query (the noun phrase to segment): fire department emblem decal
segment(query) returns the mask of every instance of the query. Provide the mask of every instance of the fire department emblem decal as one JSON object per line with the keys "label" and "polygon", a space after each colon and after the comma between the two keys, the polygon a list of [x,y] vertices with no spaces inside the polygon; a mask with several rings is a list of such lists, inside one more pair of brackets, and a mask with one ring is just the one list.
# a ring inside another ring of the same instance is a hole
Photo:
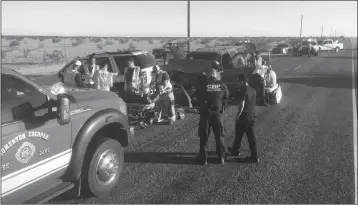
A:
{"label": "fire department emblem decal", "polygon": [[15,156],[18,161],[25,164],[26,163],[33,157],[36,149],[34,145],[29,142],[24,142],[19,148],[16,153]]}

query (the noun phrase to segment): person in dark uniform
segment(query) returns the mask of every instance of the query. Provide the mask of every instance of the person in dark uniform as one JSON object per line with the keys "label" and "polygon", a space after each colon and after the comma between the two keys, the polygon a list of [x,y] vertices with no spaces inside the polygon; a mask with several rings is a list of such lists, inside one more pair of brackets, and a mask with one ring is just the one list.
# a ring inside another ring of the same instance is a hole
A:
{"label": "person in dark uniform", "polygon": [[238,75],[238,83],[240,87],[237,94],[235,99],[237,100],[238,104],[238,112],[235,119],[235,140],[232,147],[230,151],[232,156],[239,156],[242,139],[244,133],[246,133],[248,140],[251,153],[251,156],[239,160],[250,162],[259,162],[257,151],[256,139],[255,138],[254,130],[256,114],[255,115],[256,97],[256,92],[253,88],[248,85],[248,78],[244,75]]}
{"label": "person in dark uniform", "polygon": [[212,75],[207,78],[204,82],[203,87],[199,87],[196,91],[196,96],[199,101],[200,108],[199,112],[200,116],[199,123],[198,134],[200,138],[200,151],[197,159],[204,165],[208,164],[207,163],[208,140],[210,128],[214,129],[213,130],[216,142],[216,153],[218,154],[221,164],[224,164],[226,151],[226,147],[224,141],[224,129],[223,122],[221,116],[223,111],[223,107],[226,106],[228,100],[229,94],[227,87],[223,84],[217,79],[219,74],[217,72],[219,69],[218,63],[212,63]]}

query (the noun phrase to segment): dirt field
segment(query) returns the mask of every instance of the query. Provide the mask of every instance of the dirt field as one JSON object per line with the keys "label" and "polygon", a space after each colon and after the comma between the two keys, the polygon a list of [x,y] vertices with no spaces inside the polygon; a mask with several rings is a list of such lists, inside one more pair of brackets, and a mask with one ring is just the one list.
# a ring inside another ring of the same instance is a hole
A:
{"label": "dirt field", "polygon": [[[78,56],[82,56],[90,54],[94,52],[124,50],[132,48],[150,51],[154,48],[162,47],[166,42],[172,42],[185,41],[185,38],[121,38],[117,37],[113,38],[97,37],[76,37],[72,38],[68,37],[19,37],[7,36],[2,38],[2,50],[1,57],[2,66],[10,67],[24,74],[36,74],[40,73],[45,74],[54,72],[61,68],[66,62]],[[264,50],[272,49],[276,44],[285,42],[290,43],[296,39],[287,37],[287,38],[280,37],[274,38],[268,38],[263,37],[259,38],[192,38],[190,46],[192,51],[199,48],[212,46],[244,40],[249,40],[256,43],[257,47]]]}

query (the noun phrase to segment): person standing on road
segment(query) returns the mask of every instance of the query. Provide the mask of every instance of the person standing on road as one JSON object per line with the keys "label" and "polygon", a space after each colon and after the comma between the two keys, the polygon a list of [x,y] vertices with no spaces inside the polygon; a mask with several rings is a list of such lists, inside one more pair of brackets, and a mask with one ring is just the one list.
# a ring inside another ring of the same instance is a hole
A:
{"label": "person standing on road", "polygon": [[210,128],[214,129],[213,130],[216,142],[216,151],[222,165],[225,161],[226,148],[224,140],[225,135],[224,131],[224,127],[221,115],[223,112],[223,108],[227,103],[229,96],[229,92],[226,86],[222,82],[218,80],[218,73],[219,67],[217,63],[213,63],[212,66],[211,76],[207,78],[205,83],[203,89],[197,89],[196,95],[199,100],[201,106],[199,112],[200,116],[199,123],[198,134],[200,138],[200,149],[199,154],[196,159],[201,162],[203,165],[207,165],[208,147],[208,140]]}
{"label": "person standing on road", "polygon": [[312,46],[311,42],[308,42],[308,57],[310,57],[313,50],[313,46]]}
{"label": "person standing on road", "polygon": [[241,159],[247,162],[259,162],[257,151],[256,139],[255,137],[254,130],[256,114],[255,115],[256,97],[256,91],[248,85],[248,78],[244,75],[239,75],[237,79],[240,89],[236,95],[236,99],[238,103],[238,112],[235,119],[235,140],[232,147],[230,151],[232,156],[239,156],[242,138],[245,132],[248,139],[251,155],[252,156]]}

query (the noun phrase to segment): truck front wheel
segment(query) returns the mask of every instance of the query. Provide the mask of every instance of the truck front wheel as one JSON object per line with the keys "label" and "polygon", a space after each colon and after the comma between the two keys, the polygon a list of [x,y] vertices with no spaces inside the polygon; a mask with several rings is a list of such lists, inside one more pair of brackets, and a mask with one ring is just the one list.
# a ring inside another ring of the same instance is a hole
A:
{"label": "truck front wheel", "polygon": [[336,47],[335,50],[335,52],[339,52],[339,47]]}
{"label": "truck front wheel", "polygon": [[84,188],[86,193],[90,195],[98,197],[103,196],[107,196],[114,188],[117,184],[119,180],[121,174],[123,170],[124,158],[124,153],[123,148],[120,143],[116,140],[109,138],[105,137],[99,139],[97,143],[96,142],[93,149],[88,149],[89,151],[93,150],[92,154],[89,154],[87,163],[83,166],[85,166],[83,170],[84,174]]}

